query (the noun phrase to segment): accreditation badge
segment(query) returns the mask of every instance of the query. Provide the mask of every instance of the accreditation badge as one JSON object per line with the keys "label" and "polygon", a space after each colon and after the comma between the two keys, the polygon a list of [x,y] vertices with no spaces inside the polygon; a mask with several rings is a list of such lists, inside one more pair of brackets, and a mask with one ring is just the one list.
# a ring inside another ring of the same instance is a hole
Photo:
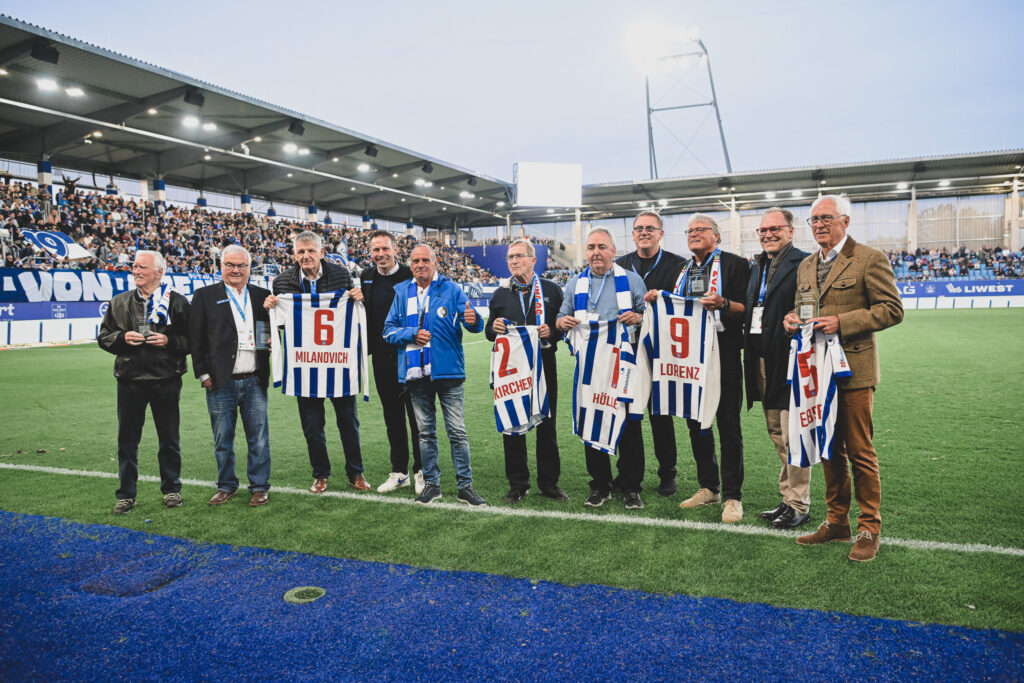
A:
{"label": "accreditation badge", "polygon": [[755,306],[752,310],[751,320],[749,334],[762,334],[762,318],[764,307],[762,306]]}
{"label": "accreditation badge", "polygon": [[690,283],[690,292],[693,296],[702,297],[706,291],[706,285],[702,276],[694,279]]}

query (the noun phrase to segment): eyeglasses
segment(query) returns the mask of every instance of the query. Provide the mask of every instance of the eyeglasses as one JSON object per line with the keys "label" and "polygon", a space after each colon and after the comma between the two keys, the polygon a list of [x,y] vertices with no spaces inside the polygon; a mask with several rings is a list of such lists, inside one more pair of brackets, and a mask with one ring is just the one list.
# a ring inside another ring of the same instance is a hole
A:
{"label": "eyeglasses", "polygon": [[662,229],[656,226],[634,226],[633,231],[637,233],[653,233]]}
{"label": "eyeglasses", "polygon": [[526,260],[532,257],[527,254],[507,254],[507,261],[522,260]]}
{"label": "eyeglasses", "polygon": [[791,227],[793,226],[771,226],[763,228],[758,228],[754,231],[760,236],[764,236],[768,234],[777,235],[781,233],[783,229]]}
{"label": "eyeglasses", "polygon": [[249,268],[249,264],[245,263],[240,264],[224,262],[223,261],[222,265],[225,270],[245,270]]}
{"label": "eyeglasses", "polygon": [[686,232],[687,235],[697,235],[702,234],[707,231],[712,230],[712,228],[708,227],[699,227],[695,228],[689,228]]}
{"label": "eyeglasses", "polygon": [[807,219],[807,224],[813,227],[816,222],[820,222],[824,226],[830,226],[835,219],[845,216],[845,213],[837,216],[830,215],[812,216]]}

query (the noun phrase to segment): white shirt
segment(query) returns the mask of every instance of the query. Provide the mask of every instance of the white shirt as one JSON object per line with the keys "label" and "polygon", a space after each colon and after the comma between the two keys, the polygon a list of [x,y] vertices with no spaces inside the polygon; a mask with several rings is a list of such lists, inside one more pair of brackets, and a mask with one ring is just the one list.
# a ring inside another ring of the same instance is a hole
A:
{"label": "white shirt", "polygon": [[381,272],[378,266],[378,273],[384,276],[388,276],[392,275],[399,270],[399,264],[396,260],[392,268],[387,272]]}
{"label": "white shirt", "polygon": [[317,282],[323,274],[323,265],[321,263],[315,278],[310,278],[305,275],[304,271],[300,270],[302,290],[304,292],[306,291],[305,282],[310,282],[312,286],[309,291],[317,292],[315,286]]}
{"label": "white shirt", "polygon": [[819,249],[819,259],[823,262],[827,263],[832,261],[838,256],[848,239],[848,235],[844,235],[843,239],[822,258],[821,251]]}
{"label": "white shirt", "polygon": [[[255,327],[251,297],[246,296],[245,287],[239,290],[227,285],[224,285],[229,297],[233,297],[245,312],[244,320],[234,301],[228,301],[239,336],[239,341],[251,339],[255,341]],[[245,350],[238,348],[232,374],[241,374],[255,372],[257,367],[255,350]]]}

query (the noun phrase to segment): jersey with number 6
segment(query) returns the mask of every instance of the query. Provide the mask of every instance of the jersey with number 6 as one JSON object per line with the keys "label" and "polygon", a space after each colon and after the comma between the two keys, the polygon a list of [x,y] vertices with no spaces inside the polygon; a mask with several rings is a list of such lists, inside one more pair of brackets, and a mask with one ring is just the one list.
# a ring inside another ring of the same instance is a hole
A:
{"label": "jersey with number 6", "polygon": [[[565,338],[576,361],[573,388],[573,430],[587,446],[614,455],[626,420],[630,418],[629,407],[635,396],[633,378],[635,367],[634,349],[628,338],[628,326],[614,320],[582,322],[569,330]],[[632,416],[638,419],[643,413]]]}
{"label": "jersey with number 6", "polygon": [[719,405],[721,386],[721,373],[717,334],[713,316],[695,299],[678,296],[666,291],[661,291],[659,297],[646,309],[639,339],[637,356],[638,386],[650,386],[650,411],[652,415],[670,415],[698,421],[704,430],[711,427]]}
{"label": "jersey with number 6", "polygon": [[813,330],[812,325],[805,325],[791,341],[787,382],[790,387],[789,430],[789,464],[804,467],[812,466],[824,459],[830,459],[833,452],[838,405],[837,377],[850,377],[851,372],[838,336]]}
{"label": "jersey with number 6", "polygon": [[[274,386],[280,386],[285,395],[322,398],[350,396],[361,392],[368,401],[367,326],[363,303],[353,301],[345,291],[320,294],[278,294],[278,305],[271,310],[271,363]],[[279,327],[283,327],[283,334],[278,335]]]}
{"label": "jersey with number 6", "polygon": [[507,333],[496,337],[491,356],[491,384],[494,394],[494,412],[497,431],[504,434],[515,435],[524,434],[550,416],[550,412],[537,326],[509,326]]}

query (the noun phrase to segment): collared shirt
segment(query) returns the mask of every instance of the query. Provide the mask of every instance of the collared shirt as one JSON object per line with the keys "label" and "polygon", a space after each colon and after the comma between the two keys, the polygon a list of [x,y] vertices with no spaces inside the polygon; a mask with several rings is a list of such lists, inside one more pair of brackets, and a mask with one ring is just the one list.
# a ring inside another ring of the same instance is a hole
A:
{"label": "collared shirt", "polygon": [[843,239],[823,257],[821,254],[821,249],[818,250],[819,260],[825,263],[831,262],[838,256],[848,239],[848,235],[844,235]]}
{"label": "collared shirt", "polygon": [[[255,339],[255,325],[251,297],[246,297],[245,286],[239,291],[225,283],[225,287],[229,297],[234,297],[234,301],[229,301],[230,308],[240,337]],[[255,372],[257,367],[255,350],[246,350],[238,349],[232,374],[241,374]],[[238,302],[245,314],[244,319],[234,302]]]}
{"label": "collared shirt", "polygon": [[399,270],[399,264],[396,260],[392,268],[387,272],[381,272],[378,266],[377,271],[380,275],[387,276],[393,275],[395,273]]}
{"label": "collared shirt", "polygon": [[[323,274],[323,265],[321,262],[318,272],[314,278],[307,277],[303,271],[299,268],[300,276],[300,283],[302,286],[302,291],[304,292],[308,291],[315,292],[316,284]],[[311,286],[307,289],[306,282],[311,283]]]}

